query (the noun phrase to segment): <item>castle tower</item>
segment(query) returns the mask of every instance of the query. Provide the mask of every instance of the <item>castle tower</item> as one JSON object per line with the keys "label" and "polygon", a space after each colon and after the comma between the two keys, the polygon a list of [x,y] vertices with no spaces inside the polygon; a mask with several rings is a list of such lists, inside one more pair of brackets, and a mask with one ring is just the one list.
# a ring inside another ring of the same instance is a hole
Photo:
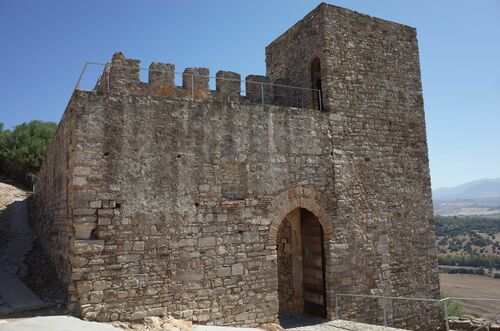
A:
{"label": "castle tower", "polygon": [[[326,262],[326,297],[331,299],[337,293],[370,293],[375,294],[439,297],[439,291],[428,157],[417,38],[415,28],[372,17],[342,8],[323,3],[316,8],[266,47],[266,68],[269,81],[320,90],[312,93],[307,103],[308,108],[319,109],[317,120],[325,126],[330,140],[334,185],[330,188],[338,203],[334,223],[333,255],[339,257]],[[369,248],[369,242],[375,243],[375,249]],[[376,256],[377,263],[371,257]]]}
{"label": "castle tower", "polygon": [[39,234],[68,294],[68,309],[86,318],[103,321],[140,320],[147,316],[171,315],[203,324],[256,326],[276,321],[280,313],[311,314],[331,319],[340,317],[379,324],[385,317],[391,325],[423,330],[435,329],[443,321],[440,309],[428,302],[379,300],[341,296],[345,294],[440,298],[427,146],[416,34],[415,29],[323,3],[266,48],[267,77],[247,75],[242,96],[240,74],[220,70],[215,76],[216,90],[210,90],[208,68],[184,68],[181,87],[176,85],[174,64],[153,62],[149,67],[148,83],[140,81],[140,62],[116,52],[92,91],[75,89],[41,167],[35,200]]}
{"label": "castle tower", "polygon": [[[332,112],[347,111],[357,111],[370,112],[379,109],[397,111],[418,112],[422,111],[422,98],[419,65],[418,48],[415,28],[375,18],[346,9],[323,3],[266,47],[266,61],[267,75],[271,82],[284,81],[290,85],[321,90],[325,105],[324,110]],[[313,100],[316,108],[317,103]]]}

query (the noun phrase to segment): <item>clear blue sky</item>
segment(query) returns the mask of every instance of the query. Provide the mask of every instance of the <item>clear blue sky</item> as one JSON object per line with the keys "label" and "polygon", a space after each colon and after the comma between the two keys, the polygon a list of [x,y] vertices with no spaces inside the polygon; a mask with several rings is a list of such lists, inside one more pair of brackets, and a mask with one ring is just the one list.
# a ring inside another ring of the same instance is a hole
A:
{"label": "clear blue sky", "polygon": [[[58,121],[64,110],[83,64],[87,61],[106,62],[116,50],[122,50],[127,57],[140,59],[145,68],[153,61],[174,63],[178,72],[189,66],[208,66],[213,74],[220,69],[239,72],[242,76],[265,73],[264,47],[316,6],[320,1],[278,0],[227,1],[130,1],[120,0],[50,1],[0,0],[0,122],[4,122],[7,128],[35,119]],[[431,172],[433,187],[452,186],[471,180],[486,177],[500,177],[500,0],[418,0],[413,1],[391,0],[335,0],[330,3],[374,16],[406,24],[417,28],[420,50]]]}

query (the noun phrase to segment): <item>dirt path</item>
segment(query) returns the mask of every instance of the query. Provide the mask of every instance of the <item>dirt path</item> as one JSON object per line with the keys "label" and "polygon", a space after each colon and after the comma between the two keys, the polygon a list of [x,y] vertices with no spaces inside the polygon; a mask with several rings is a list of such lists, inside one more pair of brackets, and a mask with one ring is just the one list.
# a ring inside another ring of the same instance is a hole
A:
{"label": "dirt path", "polygon": [[0,182],[0,212],[13,202],[16,201],[23,200],[30,194],[24,190],[10,184],[4,182]]}
{"label": "dirt path", "polygon": [[17,276],[17,274],[26,256],[30,251],[33,245],[34,236],[29,226],[28,207],[27,199],[28,193],[21,190],[11,185],[0,183],[0,206],[4,209],[0,212],[2,225],[1,232],[1,239],[5,239],[0,254],[0,314],[5,314],[32,309],[44,308],[46,305],[28,288],[24,284]]}
{"label": "dirt path", "polygon": [[24,190],[17,187],[9,184],[6,182],[1,182],[1,181],[5,179],[0,178],[0,255],[1,257],[3,252],[9,244],[14,238],[14,234],[10,232],[11,219],[11,215],[12,204],[17,201],[21,201],[27,198],[27,196],[30,194]]}
{"label": "dirt path", "polygon": [[[448,296],[453,297],[488,298],[500,299],[500,280],[485,276],[477,275],[445,274],[440,274],[441,293],[444,293]],[[496,315],[500,314],[500,301],[456,300],[463,308],[465,312],[473,312],[478,313],[483,317],[489,319],[493,319]]]}
{"label": "dirt path", "polygon": [[0,279],[16,277],[16,275],[26,255],[30,250],[34,239],[29,226],[27,206],[26,200],[12,202],[12,206],[9,206],[10,232],[17,240],[10,241],[9,245],[5,248],[0,258]]}

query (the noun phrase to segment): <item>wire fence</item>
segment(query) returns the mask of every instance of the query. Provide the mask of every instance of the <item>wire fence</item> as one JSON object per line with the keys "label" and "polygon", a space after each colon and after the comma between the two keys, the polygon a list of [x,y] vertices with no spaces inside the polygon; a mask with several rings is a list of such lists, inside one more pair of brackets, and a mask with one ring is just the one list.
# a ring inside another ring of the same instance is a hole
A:
{"label": "wire fence", "polygon": [[[418,320],[424,311],[432,318],[440,320],[440,315],[444,317],[444,324],[447,331],[451,330],[450,329],[449,317],[450,313],[448,308],[450,301],[459,302],[465,302],[469,301],[493,303],[496,307],[500,307],[500,302],[500,298],[450,297],[438,299],[384,296],[353,294],[337,293],[335,296],[335,314],[338,319],[342,319],[344,315],[358,314],[363,318],[363,314],[368,317],[372,318],[374,317],[385,326],[400,326],[402,322],[407,324],[413,319]],[[500,310],[489,318],[486,316],[485,326],[477,328],[477,330],[489,330],[489,326],[494,323],[500,323]],[[359,312],[354,307],[362,307]]]}
{"label": "wire fence", "polygon": [[[159,96],[179,97],[193,99],[224,99],[231,101],[258,103],[265,105],[275,105],[300,108],[311,108],[323,111],[323,106],[321,90],[268,82],[264,76],[250,76],[259,78],[259,80],[243,80],[225,77],[204,75],[192,72],[179,72],[164,70],[157,70],[150,68],[144,68],[108,63],[87,62],[83,67],[74,89],[84,91],[99,90],[103,92],[112,93],[120,91],[133,95],[141,95],[148,94]],[[152,81],[151,77],[155,77],[158,81]]]}

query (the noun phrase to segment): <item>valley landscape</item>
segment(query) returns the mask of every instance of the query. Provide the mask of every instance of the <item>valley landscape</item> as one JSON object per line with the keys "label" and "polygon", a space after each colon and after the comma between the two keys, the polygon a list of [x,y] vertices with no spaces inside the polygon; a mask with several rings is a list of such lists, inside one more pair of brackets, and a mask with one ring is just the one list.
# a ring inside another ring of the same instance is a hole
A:
{"label": "valley landscape", "polygon": [[[444,188],[433,191],[436,226],[436,236],[438,247],[438,258],[441,272],[440,279],[442,296],[474,298],[500,298],[500,178],[496,179],[484,179],[464,184],[454,188]],[[498,302],[492,301],[470,300],[456,300],[459,307],[459,314],[472,314],[488,319],[495,319],[500,312]]]}

